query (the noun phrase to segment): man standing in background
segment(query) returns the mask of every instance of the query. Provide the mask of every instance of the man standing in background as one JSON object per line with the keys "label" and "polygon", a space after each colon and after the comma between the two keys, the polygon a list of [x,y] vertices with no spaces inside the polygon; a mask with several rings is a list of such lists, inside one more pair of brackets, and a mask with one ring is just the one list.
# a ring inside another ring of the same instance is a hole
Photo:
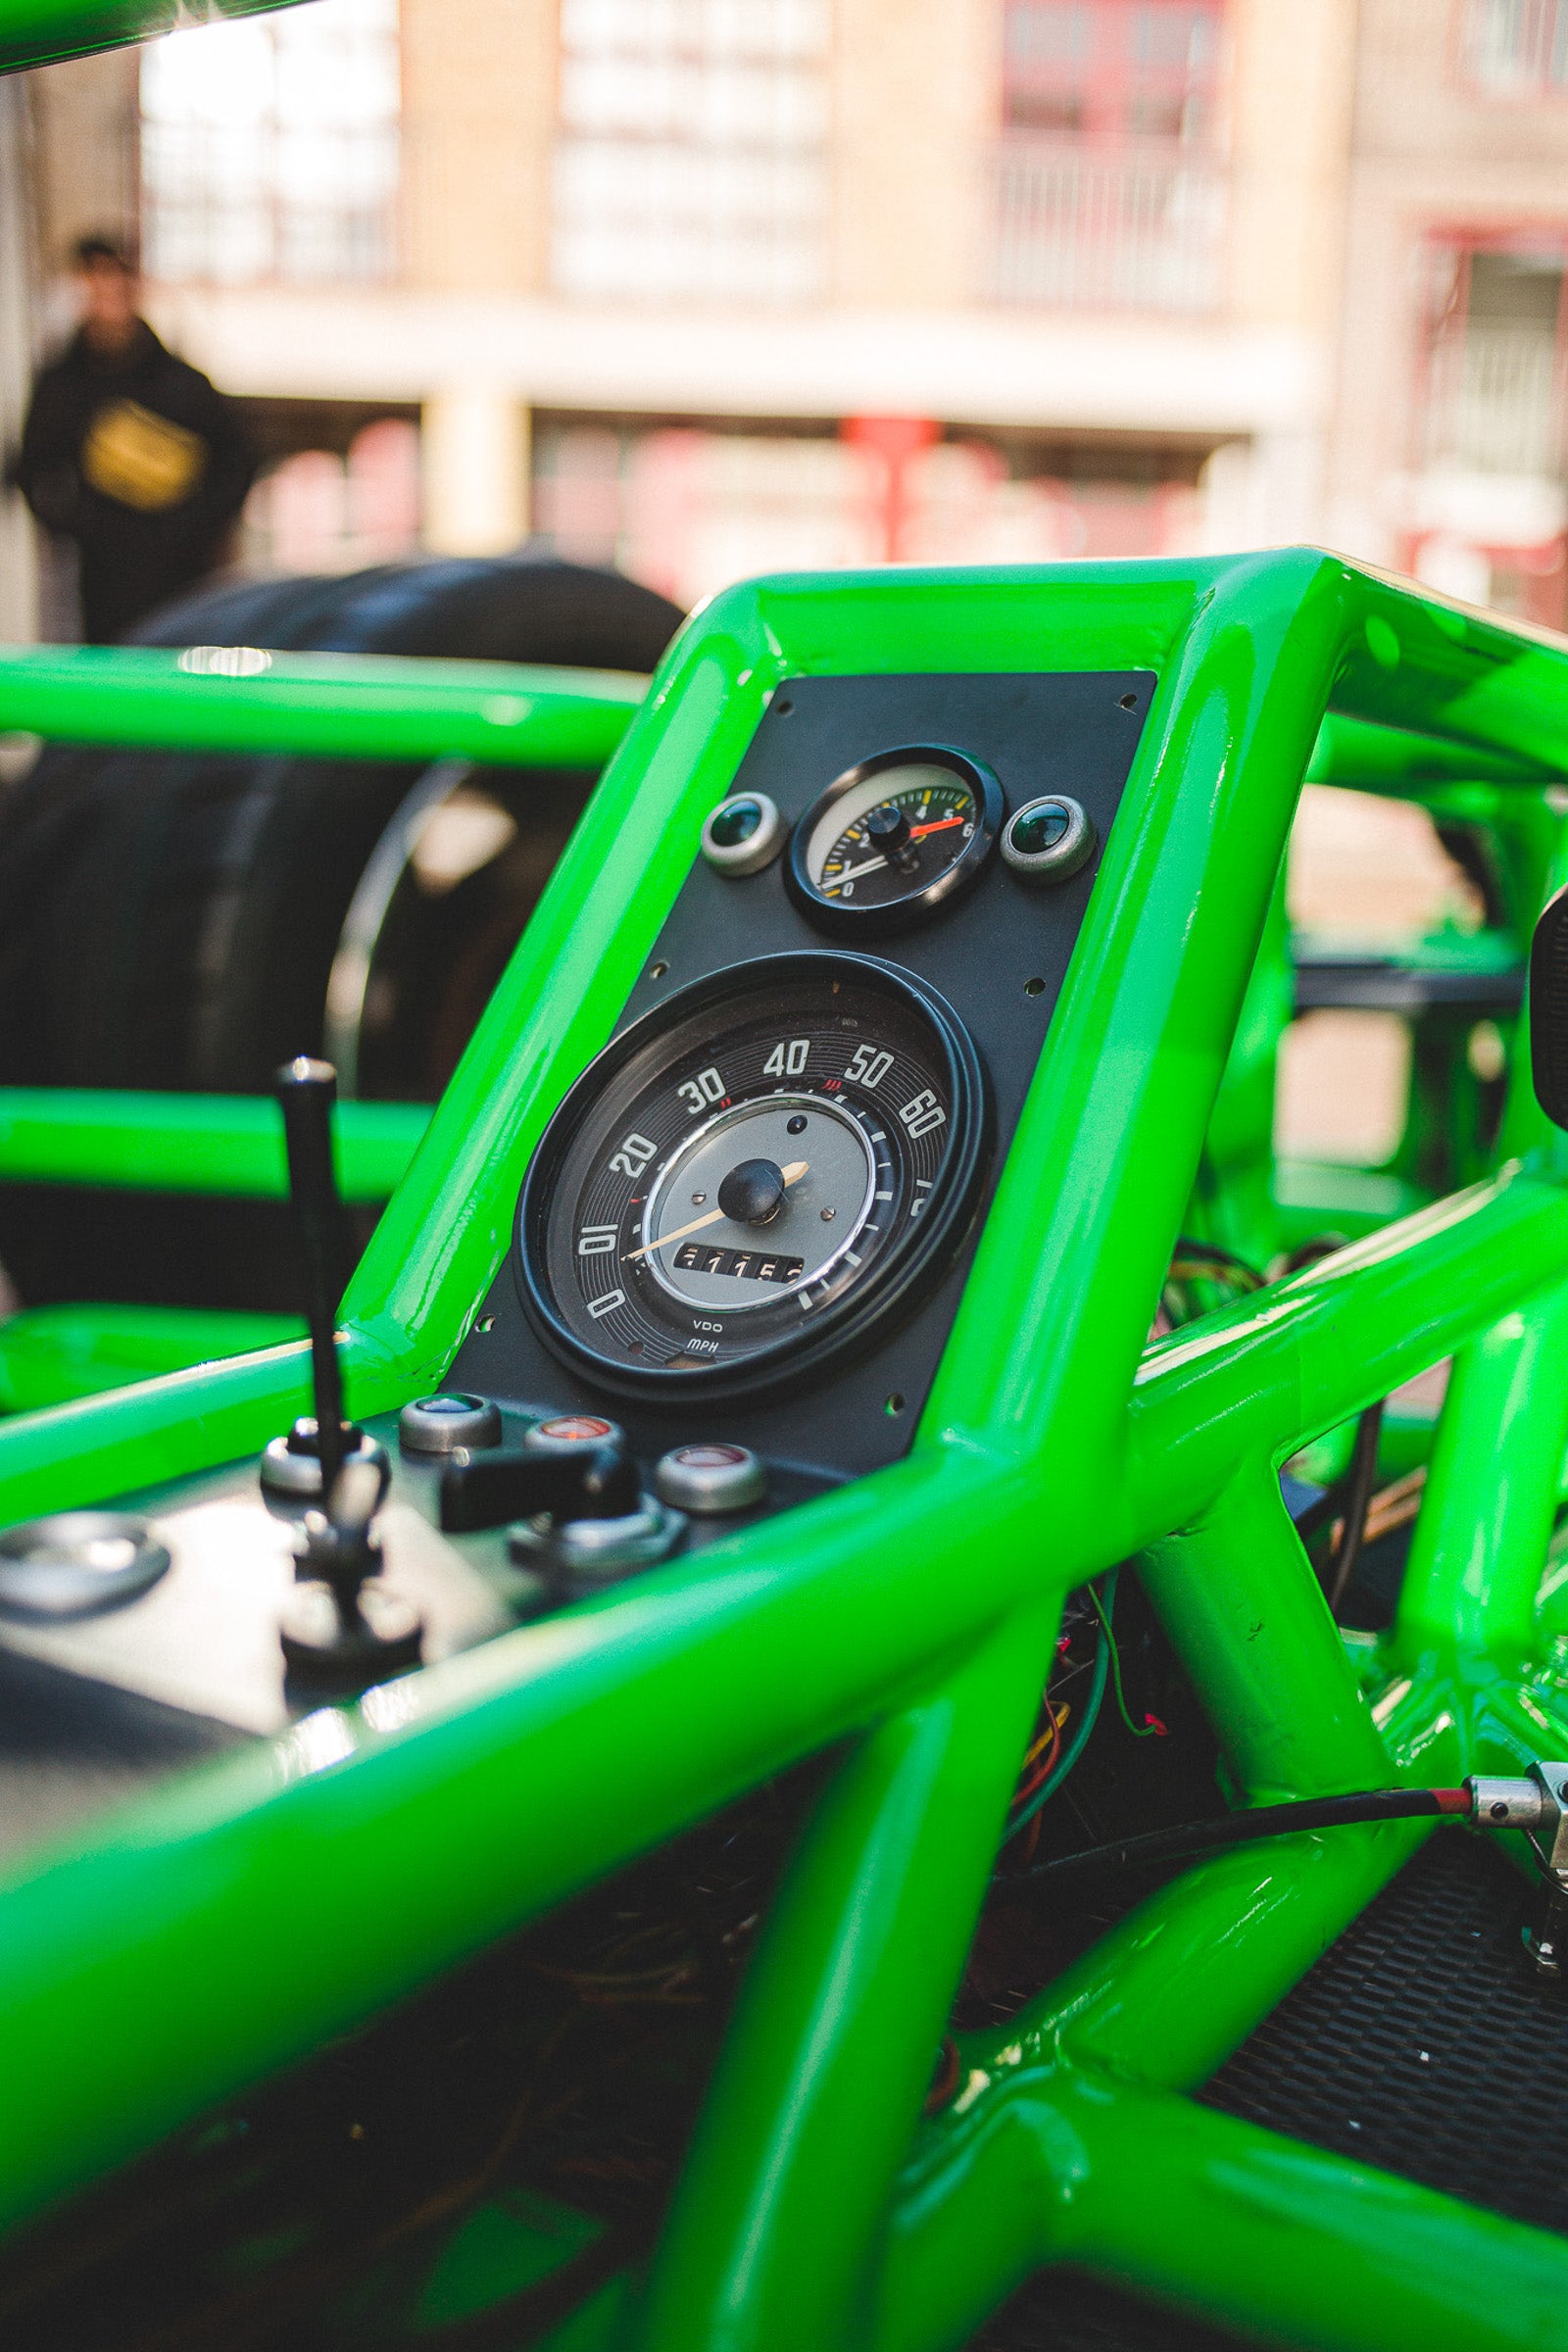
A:
{"label": "man standing in background", "polygon": [[218,565],[257,468],[236,411],[204,374],[170,353],[139,314],[140,279],[133,250],[111,236],[94,234],[77,242],[73,259],[80,305],[80,325],[61,356],[41,369],[34,384],[15,478],[40,524],[76,545],[83,637],[94,644],[121,639],[150,612]]}

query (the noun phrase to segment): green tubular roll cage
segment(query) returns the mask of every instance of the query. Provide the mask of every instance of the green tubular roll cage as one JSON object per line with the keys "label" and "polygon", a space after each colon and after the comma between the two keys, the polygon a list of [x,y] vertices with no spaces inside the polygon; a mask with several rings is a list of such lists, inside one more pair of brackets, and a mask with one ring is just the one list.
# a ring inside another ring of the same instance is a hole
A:
{"label": "green tubular roll cage", "polygon": [[[1068,2260],[1273,2341],[1375,2350],[1568,2345],[1568,2243],[1212,2111],[1190,2097],[1415,1849],[1426,1824],[1355,1827],[1221,1853],[1150,1898],[1002,2030],[960,2036],[961,2090],[930,2121],[920,2112],[1068,1591],[1130,1558],[1200,1698],[1239,1802],[1512,1770],[1568,1745],[1538,1601],[1568,1440],[1568,1150],[1540,1113],[1518,1052],[1493,1164],[1472,1182],[1241,1302],[1149,1346],[1150,1313],[1197,1185],[1211,1184],[1219,1238],[1257,1249],[1269,1239],[1271,1070],[1285,968],[1277,883],[1306,774],[1479,817],[1502,846],[1520,930],[1563,875],[1557,804],[1568,743],[1568,652],[1310,550],[1196,563],[785,577],[731,589],[686,626],[634,717],[354,1277],[343,1309],[345,1370],[357,1413],[388,1410],[441,1378],[504,1253],[518,1181],[552,1107],[610,1032],[778,680],[797,674],[1151,668],[1160,681],[1067,978],[935,1384],[908,1458],[550,1620],[319,1715],[35,1855],[0,1888],[0,2214],[15,2223],[785,1767],[831,1745],[838,1753],[751,1966],[662,2243],[646,2276],[612,2278],[552,2341],[563,2352],[932,2352],[957,2343],[1035,2266]],[[291,1341],[0,1424],[0,1517],[101,1500],[255,1450],[307,1402],[304,1344]],[[376,664],[292,662],[248,680],[180,672],[174,657],[37,654],[0,663],[0,721],[103,741],[357,746],[357,715],[377,709]],[[1375,1648],[1341,1638],[1279,1495],[1283,1460],[1446,1356],[1454,1357],[1396,1627]],[[137,1164],[135,1109],[105,1147],[102,1102],[0,1102],[0,1167],[95,1181]],[[368,724],[376,754],[470,748],[507,683],[433,671]],[[630,697],[534,673],[504,757],[558,760],[564,735],[607,751]],[[218,1135],[255,1112],[215,1103],[185,1109]]]}

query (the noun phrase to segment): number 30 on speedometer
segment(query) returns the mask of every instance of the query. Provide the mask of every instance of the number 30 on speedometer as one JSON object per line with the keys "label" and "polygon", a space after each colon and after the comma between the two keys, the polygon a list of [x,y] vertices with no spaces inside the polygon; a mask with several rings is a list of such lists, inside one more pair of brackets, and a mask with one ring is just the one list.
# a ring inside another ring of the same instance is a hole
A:
{"label": "number 30 on speedometer", "polygon": [[634,1394],[684,1387],[747,1394],[792,1382],[911,1307],[942,1271],[973,1211],[988,1146],[985,1081],[974,1048],[951,1007],[923,984],[860,956],[796,954],[722,973],[672,999],[607,1048],[565,1098],[536,1152],[519,1201],[514,1261],[524,1307],[547,1344],[601,1383]]}

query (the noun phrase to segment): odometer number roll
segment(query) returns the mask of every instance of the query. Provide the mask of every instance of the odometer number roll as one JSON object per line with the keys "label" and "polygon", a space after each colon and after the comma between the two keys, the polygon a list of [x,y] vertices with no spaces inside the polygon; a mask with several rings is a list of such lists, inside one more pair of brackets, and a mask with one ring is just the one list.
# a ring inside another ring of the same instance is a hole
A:
{"label": "odometer number roll", "polygon": [[630,1394],[691,1390],[747,1396],[790,1383],[911,1308],[940,1275],[971,1217],[983,1173],[989,1134],[983,1069],[957,1015],[924,984],[865,956],[804,954],[767,958],[711,977],[671,999],[606,1048],[566,1096],[541,1141],[519,1198],[514,1257],[523,1306],[548,1346],[603,1386]]}

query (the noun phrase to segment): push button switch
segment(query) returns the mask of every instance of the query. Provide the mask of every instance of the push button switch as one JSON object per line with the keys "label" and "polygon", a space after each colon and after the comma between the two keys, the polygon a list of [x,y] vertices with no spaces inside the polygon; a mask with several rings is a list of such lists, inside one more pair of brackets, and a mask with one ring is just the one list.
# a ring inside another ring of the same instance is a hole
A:
{"label": "push button switch", "polygon": [[763,1464],[751,1449],[734,1444],[713,1442],[688,1444],[666,1451],[656,1465],[655,1482],[659,1496],[670,1506],[695,1515],[718,1515],[743,1509],[760,1500],[767,1490]]}
{"label": "push button switch", "polygon": [[625,1441],[620,1427],[606,1417],[588,1413],[573,1413],[554,1416],[534,1424],[525,1435],[523,1446],[527,1453],[550,1458],[573,1458],[585,1455],[606,1445],[622,1446]]}
{"label": "push button switch", "polygon": [[403,1451],[431,1457],[449,1454],[460,1448],[472,1450],[499,1445],[503,1432],[500,1411],[492,1401],[471,1394],[452,1392],[416,1399],[403,1408],[398,1427]]}

